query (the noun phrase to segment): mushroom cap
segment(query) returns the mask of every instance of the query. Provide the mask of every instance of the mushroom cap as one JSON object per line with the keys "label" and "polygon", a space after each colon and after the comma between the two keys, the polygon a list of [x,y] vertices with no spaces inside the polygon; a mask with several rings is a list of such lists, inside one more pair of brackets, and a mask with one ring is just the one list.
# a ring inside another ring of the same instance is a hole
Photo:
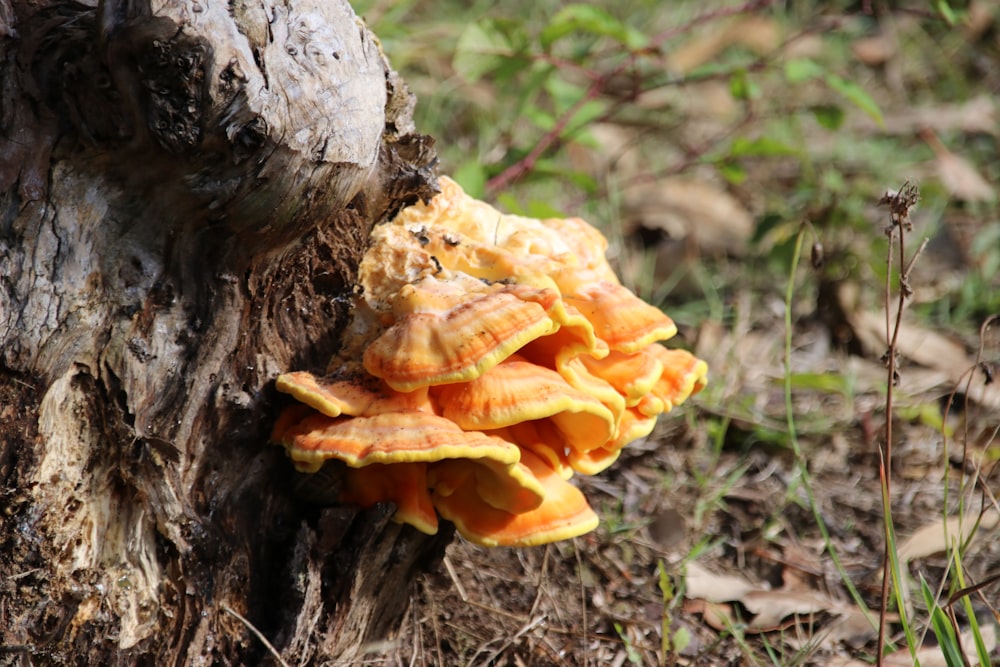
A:
{"label": "mushroom cap", "polygon": [[[411,238],[418,238],[423,252],[433,255],[444,267],[492,281],[509,279],[528,284],[533,276],[551,277],[561,290],[570,291],[580,284],[605,280],[618,281],[605,258],[608,242],[600,232],[579,218],[541,220],[503,213],[486,203],[468,196],[457,183],[443,176],[439,178],[441,193],[429,202],[416,204],[403,210],[391,224],[408,232]],[[404,242],[412,246],[411,240],[396,232],[395,243]]]}
{"label": "mushroom cap", "polygon": [[547,420],[538,420],[515,424],[509,427],[488,432],[518,445],[522,451],[527,450],[539,457],[563,479],[568,480],[573,477],[574,471],[570,464],[568,457],[569,449],[563,443],[562,435],[553,423]]}
{"label": "mushroom cap", "polygon": [[572,450],[568,451],[568,462],[575,471],[585,475],[594,475],[604,470],[617,460],[623,448],[637,439],[648,436],[654,429],[657,419],[657,415],[651,416],[644,415],[635,408],[626,408],[619,421],[617,436],[602,447],[587,451]]}
{"label": "mushroom cap", "polygon": [[299,371],[282,374],[276,380],[276,390],[290,395],[298,401],[309,406],[330,417],[337,417],[341,415],[366,416],[391,412],[434,412],[433,407],[429,401],[426,388],[406,393],[396,391],[378,379],[365,374],[363,369],[357,368],[355,372],[342,372],[337,375],[319,378],[308,372]]}
{"label": "mushroom cap", "polygon": [[707,382],[708,367],[706,362],[683,349],[671,349],[654,343],[647,348],[647,352],[658,359],[663,367],[663,371],[658,381],[651,389],[650,395],[663,401],[667,411],[680,404],[703,389]]}
{"label": "mushroom cap", "polygon": [[453,522],[460,533],[469,541],[485,546],[534,546],[578,536],[596,528],[599,521],[580,490],[562,478],[540,458],[528,451],[522,451],[522,461],[544,488],[544,498],[536,509],[516,514],[497,509],[485,502],[470,484],[459,486],[449,495],[440,495],[435,488],[432,492],[432,499],[441,516]]}
{"label": "mushroom cap", "polygon": [[410,524],[422,532],[431,535],[436,534],[438,529],[438,518],[430,497],[427,475],[428,463],[414,462],[410,463],[371,464],[361,468],[349,468],[343,472],[340,502],[357,504],[365,509],[381,502],[392,502],[397,508],[394,518],[397,522]]}
{"label": "mushroom cap", "polygon": [[560,360],[557,364],[556,370],[573,387],[596,398],[610,410],[617,423],[626,407],[625,399],[617,389],[605,380],[591,373],[583,361],[583,355]]}
{"label": "mushroom cap", "polygon": [[524,463],[504,464],[489,459],[469,460],[449,459],[431,464],[428,481],[436,496],[449,496],[465,486],[471,486],[479,498],[493,508],[516,514],[532,510],[540,506],[546,490]]}
{"label": "mushroom cap", "polygon": [[486,457],[505,464],[515,464],[521,456],[517,446],[501,439],[478,432],[465,432],[448,419],[424,412],[404,412],[379,414],[366,417],[341,417],[333,418],[320,414],[311,414],[280,434],[280,441],[299,470],[310,472],[317,471],[327,459],[343,460],[349,467],[361,467],[374,463],[429,462],[452,458],[478,459]]}
{"label": "mushroom cap", "polygon": [[517,355],[513,355],[471,382],[436,387],[431,391],[441,407],[442,415],[467,430],[482,430],[502,428],[524,422],[548,418],[557,427],[560,438],[569,447],[585,450],[599,447],[615,436],[616,428],[615,420],[611,411],[594,397],[572,386],[557,372],[532,363]]}
{"label": "mushroom cap", "polygon": [[663,371],[663,366],[657,356],[644,350],[629,355],[615,350],[601,360],[581,355],[580,360],[591,375],[602,379],[612,386],[624,397],[626,406],[631,407],[637,405],[652,389],[661,378]]}
{"label": "mushroom cap", "polygon": [[563,311],[566,313],[559,329],[553,333],[530,341],[519,353],[533,363],[562,372],[562,368],[568,360],[584,355],[599,359],[609,355],[610,349],[607,344],[595,336],[593,327],[574,307],[564,304]]}
{"label": "mushroom cap", "polygon": [[440,265],[435,263],[432,255],[423,248],[420,242],[420,235],[415,235],[403,225],[392,222],[375,226],[371,234],[371,242],[358,268],[358,283],[361,287],[361,296],[359,300],[363,301],[376,311],[385,311],[389,309],[395,296],[403,286],[415,282],[428,275],[432,275],[440,269]]}
{"label": "mushroom cap", "polygon": [[621,447],[602,447],[586,452],[570,452],[568,457],[570,464],[574,471],[584,475],[594,475],[606,469],[618,459],[621,453]]}
{"label": "mushroom cap", "polygon": [[677,333],[670,318],[623,287],[606,260],[607,241],[600,232],[578,218],[540,220],[505,214],[466,195],[452,180],[441,177],[441,195],[401,211],[392,222],[377,226],[359,269],[360,288],[341,351],[331,361],[326,378],[300,372],[280,375],[275,386],[303,403],[283,411],[272,434],[300,470],[315,472],[330,458],[346,463],[339,498],[362,506],[391,501],[398,507],[396,519],[431,534],[437,531],[437,513],[453,522],[467,539],[488,546],[528,546],[569,538],[593,529],[599,521],[581,492],[568,481],[575,471],[591,475],[611,465],[626,444],[651,432],[658,416],[704,387],[707,366],[687,352],[667,349],[658,343]]}
{"label": "mushroom cap", "polygon": [[559,296],[554,292],[522,285],[484,284],[467,276],[463,279],[441,280],[428,276],[415,284],[404,286],[393,309],[403,315],[364,351],[364,366],[371,374],[384,379],[389,386],[399,391],[408,392],[421,387],[472,380],[516,351],[529,341],[556,331],[559,326],[547,313]]}
{"label": "mushroom cap", "polygon": [[673,321],[660,310],[643,301],[626,288],[617,283],[602,281],[587,286],[572,296],[564,295],[564,299],[582,313],[592,323],[596,336],[604,341],[611,349],[626,353],[635,353],[654,342],[668,339],[676,334],[677,329]]}

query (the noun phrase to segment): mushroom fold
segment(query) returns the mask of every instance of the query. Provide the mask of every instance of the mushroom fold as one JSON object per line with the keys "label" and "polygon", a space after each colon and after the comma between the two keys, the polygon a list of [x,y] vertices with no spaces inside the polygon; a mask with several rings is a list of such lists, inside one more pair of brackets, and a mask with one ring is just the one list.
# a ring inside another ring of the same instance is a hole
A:
{"label": "mushroom fold", "polygon": [[344,463],[339,501],[366,507],[383,502],[395,504],[396,519],[430,535],[438,530],[438,516],[451,521],[466,539],[486,546],[531,546],[574,537],[594,529],[599,519],[571,479],[575,473],[592,476],[611,465],[631,441],[650,435],[658,418],[705,387],[707,365],[687,351],[661,345],[678,331],[670,318],[622,286],[605,257],[608,245],[602,233],[578,218],[540,220],[501,213],[490,205],[467,196],[455,182],[441,176],[441,193],[429,202],[412,205],[372,231],[371,244],[360,265],[352,320],[344,332],[343,346],[322,377],[300,370],[278,376],[275,388],[296,400],[277,420],[270,439],[283,446],[299,471],[316,472],[330,459]]}

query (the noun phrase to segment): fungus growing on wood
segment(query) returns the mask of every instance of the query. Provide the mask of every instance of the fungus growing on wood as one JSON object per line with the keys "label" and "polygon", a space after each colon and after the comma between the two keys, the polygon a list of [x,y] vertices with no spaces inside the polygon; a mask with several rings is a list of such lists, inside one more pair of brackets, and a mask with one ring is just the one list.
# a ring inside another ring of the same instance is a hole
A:
{"label": "fungus growing on wood", "polygon": [[599,520],[572,481],[573,474],[595,475],[616,460],[627,444],[650,433],[659,417],[704,387],[707,365],[689,353],[661,345],[677,332],[671,319],[624,288],[605,259],[607,240],[579,218],[539,220],[506,214],[468,196],[451,180],[441,177],[442,193],[429,202],[414,205],[372,232],[372,244],[360,266],[354,314],[341,351],[330,361],[326,378],[299,371],[280,375],[275,386],[298,401],[279,418],[272,435],[302,472],[313,472],[330,459],[346,463],[339,500],[365,507],[384,501],[397,505],[396,519],[431,534],[437,530],[437,515],[453,522],[464,537],[481,545],[529,546],[573,537],[592,530]]}
{"label": "fungus growing on wood", "polygon": [[458,530],[466,539],[484,546],[532,546],[579,536],[596,528],[599,520],[580,490],[563,479],[539,457],[528,451],[522,451],[522,461],[543,488],[543,499],[537,507],[518,513],[502,510],[486,502],[472,485],[466,484],[442,493],[440,487],[434,487],[432,493],[433,502],[441,516],[453,522]]}

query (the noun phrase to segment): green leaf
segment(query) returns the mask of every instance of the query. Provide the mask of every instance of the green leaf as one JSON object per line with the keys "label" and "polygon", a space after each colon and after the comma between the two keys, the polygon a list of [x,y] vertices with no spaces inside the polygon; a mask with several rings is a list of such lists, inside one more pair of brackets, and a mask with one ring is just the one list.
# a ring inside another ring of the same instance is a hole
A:
{"label": "green leaf", "polygon": [[553,114],[544,109],[529,104],[522,112],[522,116],[544,132],[551,130],[555,125],[555,118]]}
{"label": "green leaf", "polygon": [[722,161],[716,165],[720,173],[729,183],[736,185],[743,183],[747,177],[746,171],[742,165],[734,161]]}
{"label": "green leaf", "polygon": [[642,655],[634,646],[624,628],[619,622],[615,622],[614,627],[621,640],[625,647],[627,658],[632,664],[641,666],[643,663]]}
{"label": "green leaf", "polygon": [[816,105],[811,110],[819,125],[828,130],[837,130],[842,126],[845,116],[845,112],[841,107],[834,105]]}
{"label": "green leaf", "polygon": [[765,157],[795,155],[798,151],[788,144],[769,137],[764,136],[752,140],[742,137],[737,137],[731,144],[729,153],[731,157]]}
{"label": "green leaf", "polygon": [[455,55],[453,59],[453,65],[457,73],[469,82],[477,81],[486,74],[495,71],[523,53],[527,45],[527,38],[520,24],[509,20],[486,19],[469,25],[461,34],[456,45]]}
{"label": "green leaf", "polygon": [[482,164],[476,158],[463,163],[452,173],[452,177],[458,182],[469,196],[479,199],[483,199],[485,195],[486,174]]}
{"label": "green leaf", "polygon": [[931,610],[931,621],[933,630],[946,663],[947,667],[962,667],[966,664],[954,629],[947,615],[937,603],[931,590],[925,579],[921,575],[921,589],[927,608]]}
{"label": "green leaf", "polygon": [[744,69],[734,73],[730,78],[730,92],[733,98],[737,100],[748,100],[758,98],[761,94],[761,90],[760,86],[750,79],[747,72]]}
{"label": "green leaf", "polygon": [[681,626],[673,633],[673,649],[675,653],[680,654],[691,644],[691,632],[685,627]]}
{"label": "green leaf", "polygon": [[525,216],[527,215],[527,210],[522,205],[520,201],[512,194],[508,192],[502,192],[497,195],[497,204],[501,209],[510,213],[511,214]]}
{"label": "green leaf", "polygon": [[556,71],[554,67],[545,63],[536,62],[533,66],[522,72],[517,84],[509,92],[517,98],[513,117],[519,117],[523,115],[525,110],[537,106],[539,94],[544,90],[547,83]]}
{"label": "green leaf", "polygon": [[552,98],[556,113],[561,113],[569,108],[587,93],[585,87],[573,82],[571,82],[559,77],[551,77],[544,83],[544,88]]}
{"label": "green leaf", "polygon": [[560,10],[543,30],[540,37],[542,47],[547,50],[558,40],[573,33],[583,33],[600,36],[608,37],[632,49],[641,49],[648,43],[647,37],[640,32],[624,24],[603,10],[594,6],[585,4],[571,4]]}
{"label": "green leaf", "polygon": [[958,16],[956,15],[954,10],[946,0],[936,0],[935,6],[939,15],[947,22],[949,26],[955,26],[958,21]]}
{"label": "green leaf", "polygon": [[848,394],[851,388],[851,381],[845,376],[833,373],[794,373],[790,375],[790,381],[793,388],[802,389],[815,390],[829,393]]}
{"label": "green leaf", "polygon": [[[584,87],[557,77],[551,77],[545,84],[545,89],[551,96],[556,115],[561,115],[579,102],[588,93]],[[599,99],[591,99],[583,102],[574,112],[566,124],[564,130],[560,135],[564,138],[572,138],[583,129],[605,116],[610,102]]]}
{"label": "green leaf", "polygon": [[809,59],[791,59],[785,63],[784,70],[785,79],[790,83],[795,84],[801,83],[808,80],[818,78],[825,73],[825,69],[820,65]]}
{"label": "green leaf", "polygon": [[884,120],[880,109],[872,97],[857,84],[834,74],[829,74],[824,78],[827,86],[844,97],[858,108],[866,113],[881,126],[884,126]]}

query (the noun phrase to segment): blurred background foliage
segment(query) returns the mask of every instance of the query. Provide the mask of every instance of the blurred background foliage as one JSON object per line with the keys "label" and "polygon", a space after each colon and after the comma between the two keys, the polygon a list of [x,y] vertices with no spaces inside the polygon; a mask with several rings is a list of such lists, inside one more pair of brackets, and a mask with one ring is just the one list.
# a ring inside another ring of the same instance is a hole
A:
{"label": "blurred background foliage", "polygon": [[726,287],[735,281],[767,287],[787,268],[792,239],[803,221],[810,221],[825,252],[824,279],[882,283],[885,269],[884,221],[873,207],[883,191],[912,180],[922,188],[921,232],[945,247],[926,268],[934,295],[917,309],[937,324],[975,331],[981,318],[1000,309],[1000,241],[992,183],[997,183],[997,115],[991,96],[1000,86],[1000,64],[990,3],[907,3],[823,2],[540,2],[474,3],[370,0],[355,3],[418,98],[418,129],[437,138],[443,173],[451,174],[472,194],[494,200],[508,210],[537,216],[577,214],[599,225],[612,238],[624,278],[645,297],[691,310],[691,319],[726,316]]}

